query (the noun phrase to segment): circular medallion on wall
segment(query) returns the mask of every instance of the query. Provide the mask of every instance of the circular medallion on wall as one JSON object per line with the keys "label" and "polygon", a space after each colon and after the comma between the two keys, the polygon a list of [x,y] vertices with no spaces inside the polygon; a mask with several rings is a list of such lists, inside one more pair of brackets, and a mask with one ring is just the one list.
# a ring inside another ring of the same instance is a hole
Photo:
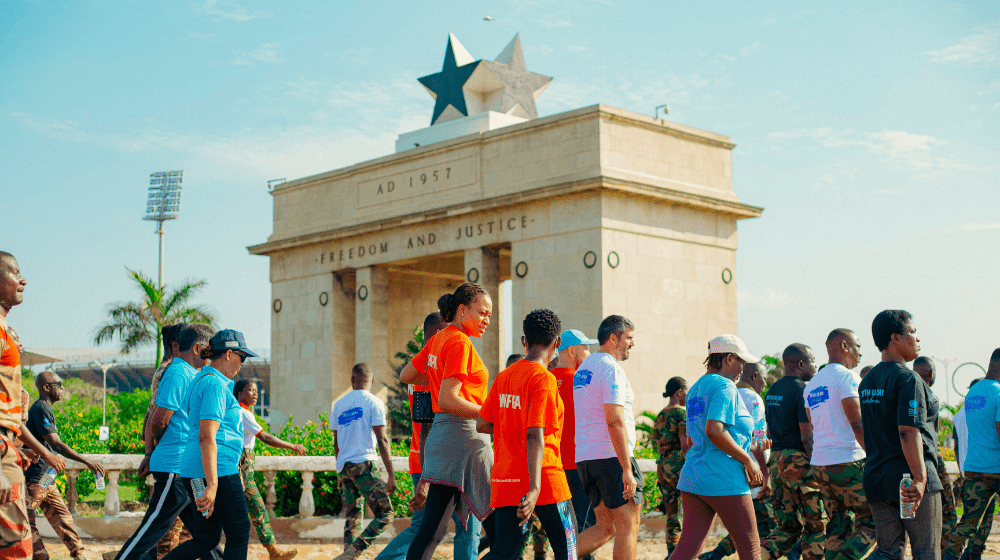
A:
{"label": "circular medallion on wall", "polygon": [[478,269],[472,267],[467,274],[467,278],[468,282],[473,283],[478,283],[480,276]]}
{"label": "circular medallion on wall", "polygon": [[319,294],[319,302],[321,306],[326,306],[328,303],[329,299],[329,295],[328,293],[324,291]]}
{"label": "circular medallion on wall", "polygon": [[725,267],[722,272],[722,280],[725,284],[729,284],[733,279],[733,275],[731,270]]}
{"label": "circular medallion on wall", "polygon": [[523,278],[527,275],[528,271],[528,266],[523,260],[516,265],[515,269],[515,273],[519,278]]}
{"label": "circular medallion on wall", "polygon": [[357,296],[361,301],[365,301],[369,295],[369,291],[367,286],[363,285],[358,288]]}
{"label": "circular medallion on wall", "polygon": [[282,303],[280,299],[275,299],[272,306],[274,312],[277,313],[281,311],[282,307]]}
{"label": "circular medallion on wall", "polygon": [[588,251],[583,258],[583,262],[586,268],[590,269],[595,266],[597,261],[597,257],[596,253],[592,251]]}
{"label": "circular medallion on wall", "polygon": [[616,251],[612,251],[608,253],[607,261],[609,265],[612,269],[619,267],[620,262],[620,258]]}

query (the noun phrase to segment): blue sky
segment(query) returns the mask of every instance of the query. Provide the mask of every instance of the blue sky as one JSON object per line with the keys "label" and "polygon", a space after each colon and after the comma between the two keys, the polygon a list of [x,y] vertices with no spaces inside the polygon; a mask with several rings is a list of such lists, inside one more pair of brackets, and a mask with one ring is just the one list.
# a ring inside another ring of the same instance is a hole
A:
{"label": "blue sky", "polygon": [[244,247],[264,241],[271,231],[271,200],[265,182],[330,170],[391,153],[396,135],[428,125],[434,103],[415,78],[439,71],[449,31],[477,58],[494,58],[519,31],[529,69],[555,78],[537,103],[541,117],[599,102],[647,114],[663,102],[670,106],[669,120],[733,137],[735,190],[744,202],[765,207],[763,218],[741,222],[737,275],[741,336],[755,352],[771,354],[796,341],[812,345],[822,360],[825,335],[832,327],[853,327],[861,336],[867,363],[876,359],[868,328],[875,312],[895,306],[911,310],[926,354],[983,363],[1000,343],[998,176],[1000,159],[1000,5],[995,2],[683,3],[588,1],[356,2],[293,2],[213,1],[141,3],[112,0],[65,3],[13,0],[0,5],[0,177],[4,225],[0,248],[15,253],[29,282],[26,302],[9,316],[28,346],[86,347],[109,302],[134,297],[125,266],[156,275],[156,225],[141,220],[151,171],[184,169],[181,219],[167,223],[166,280],[207,279],[203,300],[218,313],[223,325],[242,329],[253,346],[267,346],[270,327],[267,259],[249,255]]}

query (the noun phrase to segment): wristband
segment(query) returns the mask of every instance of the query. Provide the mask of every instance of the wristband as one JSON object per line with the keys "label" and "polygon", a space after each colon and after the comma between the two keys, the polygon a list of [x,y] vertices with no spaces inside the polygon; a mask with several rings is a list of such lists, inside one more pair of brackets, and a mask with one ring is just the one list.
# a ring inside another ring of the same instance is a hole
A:
{"label": "wristband", "polygon": [[151,452],[149,453],[145,453],[145,457],[149,457],[153,454]]}

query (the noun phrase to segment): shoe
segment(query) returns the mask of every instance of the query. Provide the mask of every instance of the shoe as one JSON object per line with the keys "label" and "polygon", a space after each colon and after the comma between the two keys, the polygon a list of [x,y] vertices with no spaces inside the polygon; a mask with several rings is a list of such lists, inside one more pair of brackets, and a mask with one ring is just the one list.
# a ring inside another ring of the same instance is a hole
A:
{"label": "shoe", "polygon": [[721,560],[726,556],[717,548],[712,550],[701,554],[698,557],[699,560]]}
{"label": "shoe", "polygon": [[350,545],[346,547],[342,554],[334,558],[334,560],[355,560],[361,557],[365,550],[366,549],[360,549],[356,541]]}
{"label": "shoe", "polygon": [[[951,553],[946,552],[941,555],[941,560],[960,560],[955,555]],[[971,552],[970,554],[970,558],[972,556]]]}
{"label": "shoe", "polygon": [[117,551],[114,551],[110,552],[106,552],[102,554],[102,560],[115,560],[115,558],[118,553]]}
{"label": "shoe", "polygon": [[276,549],[273,552],[269,551],[269,560],[290,560],[296,556],[299,550],[294,549],[283,551]]}

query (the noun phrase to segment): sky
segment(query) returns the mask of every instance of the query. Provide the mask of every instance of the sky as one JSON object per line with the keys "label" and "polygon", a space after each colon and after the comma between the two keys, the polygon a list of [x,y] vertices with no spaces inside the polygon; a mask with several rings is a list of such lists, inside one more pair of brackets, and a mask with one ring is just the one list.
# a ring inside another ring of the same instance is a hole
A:
{"label": "sky", "polygon": [[[110,303],[139,297],[125,268],[157,274],[155,222],[142,221],[150,172],[181,169],[185,172],[180,218],[166,223],[165,278],[168,287],[189,278],[209,281],[197,302],[209,305],[224,325],[243,330],[252,348],[269,345],[270,295],[267,258],[249,255],[245,247],[265,241],[273,228],[267,180],[299,178],[391,154],[398,134],[428,126],[434,102],[416,79],[440,70],[449,31],[476,57],[491,59],[519,32],[529,70],[555,78],[536,103],[541,117],[600,103],[651,115],[657,105],[669,105],[668,120],[732,137],[734,190],[743,202],[765,208],[762,217],[740,222],[736,275],[740,335],[756,354],[777,354],[792,341],[809,344],[823,364],[825,335],[834,327],[854,328],[861,336],[864,365],[878,360],[870,335],[871,319],[883,308],[903,308],[912,312],[923,352],[956,365],[971,361],[985,364],[1000,340],[998,177],[1000,169],[1000,3],[989,1],[678,3],[601,0],[566,1],[280,2],[205,0],[174,2],[8,0],[0,9],[0,193],[3,199],[0,249],[16,254],[28,283],[25,301],[8,318],[29,347],[89,347]],[[960,386],[973,377],[968,366],[958,372]],[[937,382],[938,396],[955,395]]]}

